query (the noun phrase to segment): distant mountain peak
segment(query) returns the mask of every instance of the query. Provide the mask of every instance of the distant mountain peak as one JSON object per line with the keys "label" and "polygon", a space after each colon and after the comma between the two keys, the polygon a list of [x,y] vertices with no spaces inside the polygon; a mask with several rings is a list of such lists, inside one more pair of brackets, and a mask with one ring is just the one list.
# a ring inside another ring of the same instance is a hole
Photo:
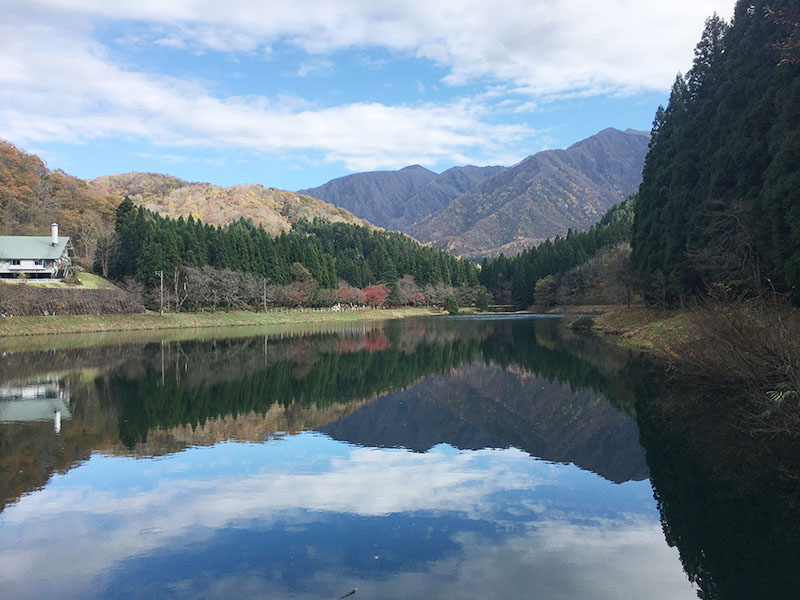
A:
{"label": "distant mountain peak", "polygon": [[626,132],[613,128],[607,128],[596,134],[573,144],[565,150],[546,150],[527,157],[518,164],[495,175],[451,202],[448,206],[412,227],[407,233],[424,242],[431,242],[456,254],[471,256],[512,254],[572,229],[578,231],[587,229],[601,218],[608,208],[638,189],[650,135],[633,130]]}
{"label": "distant mountain peak", "polygon": [[315,188],[300,190],[299,192],[344,208],[356,215],[384,228],[406,231],[416,222],[445,207],[452,200],[499,171],[503,167],[454,167],[438,175],[421,165],[409,165],[397,171],[380,171],[354,174],[335,179]]}

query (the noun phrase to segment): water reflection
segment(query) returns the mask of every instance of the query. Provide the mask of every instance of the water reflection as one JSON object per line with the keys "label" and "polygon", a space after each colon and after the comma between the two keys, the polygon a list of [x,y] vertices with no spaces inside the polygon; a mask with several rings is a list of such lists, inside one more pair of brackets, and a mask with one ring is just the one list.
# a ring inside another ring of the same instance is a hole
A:
{"label": "water reflection", "polygon": [[614,408],[602,393],[591,389],[573,389],[568,384],[550,380],[517,367],[504,369],[479,363],[457,368],[445,374],[431,376],[403,391],[391,393],[319,429],[337,439],[375,447],[405,447],[421,453],[442,442],[461,449],[501,448],[514,447],[549,461],[575,464],[617,483],[648,478],[648,471],[636,424],[631,416]]}
{"label": "water reflection", "polygon": [[686,541],[691,536],[674,523],[676,474],[653,454],[663,440],[645,436],[660,505],[654,501],[637,422],[648,432],[660,430],[643,406],[653,376],[623,352],[610,350],[597,340],[575,338],[553,321],[429,319],[330,330],[319,334],[275,332],[254,337],[149,340],[84,347],[7,352],[0,364],[1,389],[16,389],[43,380],[66,401],[59,434],[51,422],[22,419],[0,425],[0,587],[11,597],[180,597],[335,598],[357,587],[355,598],[618,598],[622,597],[687,598],[696,595],[668,541],[677,545],[692,581],[705,588]]}
{"label": "water reflection", "polygon": [[71,419],[69,388],[63,384],[62,380],[56,376],[49,376],[31,380],[27,379],[6,382],[0,385],[0,423],[16,423],[36,421],[53,421],[53,428],[56,433],[60,433],[62,419]]}
{"label": "water reflection", "polygon": [[[487,597],[513,597],[536,582],[530,597],[568,598],[587,593],[596,598],[616,598],[633,584],[652,589],[654,598],[685,598],[690,589],[672,552],[664,543],[646,484],[626,490],[573,467],[555,468],[514,449],[459,452],[442,445],[423,455],[402,450],[376,450],[339,444],[325,437],[306,433],[272,444],[249,446],[230,444],[183,453],[150,464],[144,474],[137,461],[98,457],[79,469],[71,480],[57,480],[38,494],[24,499],[4,515],[3,527],[16,533],[0,542],[5,559],[0,567],[0,579],[18,583],[9,592],[49,595],[67,580],[75,597],[217,597],[231,593],[237,597],[292,598],[335,597],[357,586],[362,597]],[[81,559],[81,570],[61,557],[66,546]]]}

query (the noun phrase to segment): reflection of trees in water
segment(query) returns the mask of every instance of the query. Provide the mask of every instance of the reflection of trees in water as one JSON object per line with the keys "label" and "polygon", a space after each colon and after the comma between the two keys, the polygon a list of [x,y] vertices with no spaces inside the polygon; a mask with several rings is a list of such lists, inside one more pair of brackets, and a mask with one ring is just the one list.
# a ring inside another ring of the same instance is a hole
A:
{"label": "reflection of trees in water", "polygon": [[[14,491],[9,496],[43,485],[54,470],[65,470],[94,451],[148,455],[178,451],[189,445],[231,439],[263,439],[273,432],[315,428],[349,413],[376,395],[405,388],[427,376],[470,364],[483,357],[493,365],[514,366],[573,387],[603,392],[621,384],[602,368],[618,369],[622,363],[592,365],[574,356],[585,344],[578,339],[563,339],[555,323],[529,321],[501,322],[429,319],[384,326],[367,326],[318,335],[272,335],[267,337],[185,341],[10,354],[4,373],[33,375],[44,372],[74,372],[65,376],[73,399],[71,420],[63,422],[60,437],[55,439],[51,424],[0,426],[0,443],[3,449],[1,478],[20,482],[2,488]],[[15,473],[39,473],[22,482]]]}
{"label": "reflection of trees in water", "polygon": [[735,398],[695,397],[663,397],[656,401],[640,401],[639,406],[639,425],[666,538],[669,544],[678,548],[687,576],[700,588],[700,596],[707,600],[800,598],[800,444],[794,435],[759,435],[736,427]]}

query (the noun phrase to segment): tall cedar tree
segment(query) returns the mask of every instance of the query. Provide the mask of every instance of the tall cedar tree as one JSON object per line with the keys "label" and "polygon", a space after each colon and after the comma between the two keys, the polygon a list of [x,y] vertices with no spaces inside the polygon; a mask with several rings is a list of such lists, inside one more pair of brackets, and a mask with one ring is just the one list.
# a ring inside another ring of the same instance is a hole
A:
{"label": "tall cedar tree", "polygon": [[686,76],[677,78],[667,107],[657,110],[632,232],[632,261],[651,298],[667,303],[683,303],[689,296],[706,291],[712,285],[721,284],[739,295],[754,294],[765,288],[790,293],[800,302],[800,63],[786,59],[800,19],[796,0],[764,0],[757,2],[738,1],[730,27],[715,15],[707,20],[692,68]]}

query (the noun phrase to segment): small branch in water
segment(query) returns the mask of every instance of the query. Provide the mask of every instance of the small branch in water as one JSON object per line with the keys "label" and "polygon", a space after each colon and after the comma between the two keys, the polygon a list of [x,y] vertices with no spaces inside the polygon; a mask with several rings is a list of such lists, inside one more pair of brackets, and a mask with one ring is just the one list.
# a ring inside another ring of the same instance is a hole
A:
{"label": "small branch in water", "polygon": [[354,588],[354,589],[347,593],[341,596],[340,596],[339,600],[342,600],[349,597],[354,595],[355,594],[356,594],[358,588]]}

